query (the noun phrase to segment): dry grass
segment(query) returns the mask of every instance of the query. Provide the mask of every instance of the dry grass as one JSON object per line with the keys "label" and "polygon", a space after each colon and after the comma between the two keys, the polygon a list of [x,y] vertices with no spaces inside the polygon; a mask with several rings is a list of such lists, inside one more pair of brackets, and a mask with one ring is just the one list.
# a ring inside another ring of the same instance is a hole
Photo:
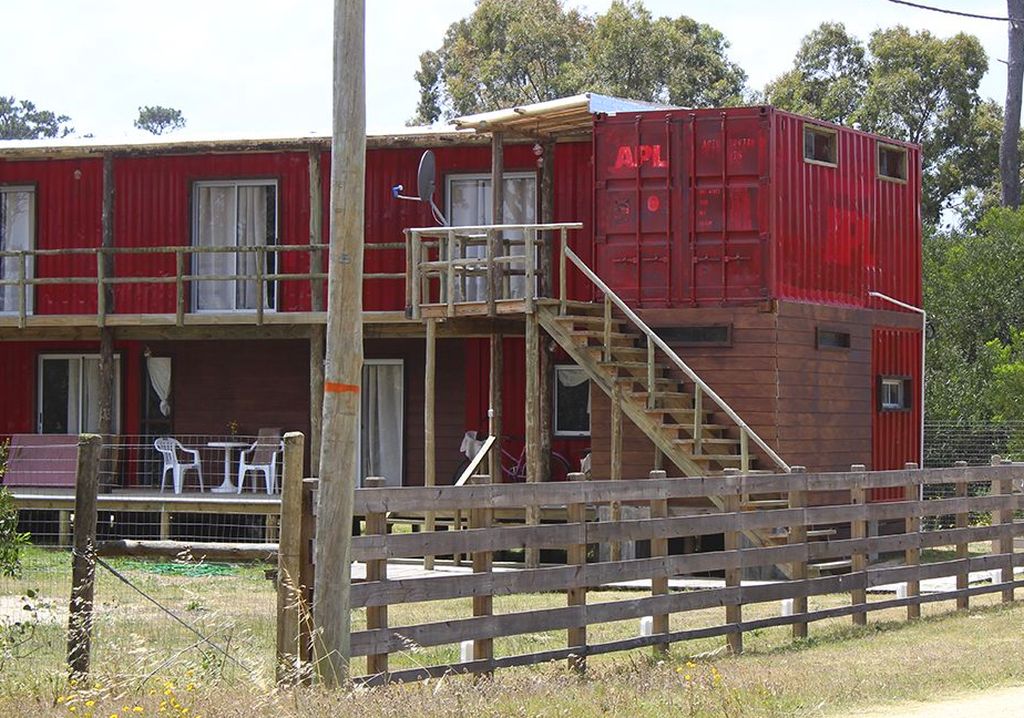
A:
{"label": "dry grass", "polygon": [[[504,671],[491,680],[457,677],[383,689],[332,693],[311,689],[280,691],[272,686],[273,590],[258,568],[240,568],[231,576],[178,577],[152,574],[137,564],[122,562],[118,567],[189,620],[200,624],[222,644],[229,640],[243,662],[256,669],[251,676],[212,653],[187,648],[195,640],[126,587],[101,572],[97,596],[100,604],[93,678],[89,685],[69,686],[62,675],[63,621],[40,624],[34,653],[0,669],[0,715],[153,716],[372,716],[452,715],[593,716],[613,713],[640,716],[810,716],[836,714],[879,702],[932,697],[1024,681],[1024,660],[1018,647],[1024,624],[1024,607],[993,607],[999,595],[977,599],[970,614],[949,614],[951,603],[924,605],[925,619],[910,625],[901,622],[905,611],[894,609],[872,614],[868,628],[852,629],[847,618],[813,623],[810,640],[793,643],[784,627],[745,634],[745,656],[692,657],[721,648],[721,638],[678,644],[666,660],[653,663],[647,650],[592,659],[587,679],[578,679],[560,664]],[[18,593],[31,586],[62,604],[67,594],[66,555],[32,550],[23,580],[0,582],[0,595]],[[469,616],[469,600],[394,607],[389,618],[394,626]],[[509,638],[496,642],[496,654],[506,655],[563,646],[564,631]],[[457,647],[416,648],[391,659],[394,669],[456,660]],[[496,598],[495,612],[506,613],[565,604],[561,593]],[[722,622],[723,608],[672,616],[672,630]],[[636,621],[591,628],[592,643],[637,635]],[[590,601],[620,600],[643,594],[607,591],[591,593]],[[812,598],[812,608],[846,604],[847,595]],[[777,603],[747,608],[745,617],[774,615]]]}

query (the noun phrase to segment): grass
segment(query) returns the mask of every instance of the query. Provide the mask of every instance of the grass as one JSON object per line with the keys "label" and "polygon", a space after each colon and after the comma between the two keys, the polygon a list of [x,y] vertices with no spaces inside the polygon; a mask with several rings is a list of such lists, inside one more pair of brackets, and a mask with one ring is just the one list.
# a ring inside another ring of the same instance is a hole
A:
{"label": "grass", "polygon": [[[872,613],[869,627],[852,629],[848,618],[812,623],[810,640],[792,642],[785,627],[745,633],[745,655],[736,658],[721,652],[721,638],[678,644],[664,661],[653,661],[648,650],[592,658],[585,680],[568,672],[562,663],[500,672],[490,681],[457,676],[413,685],[350,693],[303,689],[280,692],[272,686],[274,593],[260,566],[234,566],[228,575],[181,576],[138,560],[113,561],[116,568],[187,620],[197,624],[254,670],[252,676],[213,652],[189,648],[197,640],[129,588],[101,569],[98,579],[94,669],[90,684],[69,686],[63,675],[64,619],[60,609],[69,594],[67,553],[30,549],[22,579],[0,579],[0,596],[20,595],[33,588],[54,605],[52,619],[41,622],[25,654],[0,667],[0,715],[87,715],[272,716],[545,715],[589,716],[616,713],[640,716],[814,716],[836,714],[884,701],[924,699],[965,690],[1024,682],[1024,659],[1017,648],[1024,624],[1024,608],[993,606],[999,595],[976,599],[971,613],[950,614],[950,602],[924,605],[925,619],[911,624],[903,623],[904,610],[893,609]],[[393,626],[446,620],[471,615],[470,600],[392,607],[389,618]],[[563,646],[564,631],[527,635],[496,641],[497,656]],[[495,612],[504,613],[564,605],[565,595],[554,593],[495,598]],[[416,648],[391,658],[392,669],[457,660],[457,647]],[[588,634],[594,643],[637,635],[636,621],[593,626]],[[723,608],[673,615],[672,630],[722,622]],[[588,601],[627,600],[644,592],[592,591]],[[745,608],[745,617],[771,616],[779,609],[775,603]],[[849,596],[812,597],[812,608],[846,604]],[[354,628],[363,626],[363,612],[353,613]]]}

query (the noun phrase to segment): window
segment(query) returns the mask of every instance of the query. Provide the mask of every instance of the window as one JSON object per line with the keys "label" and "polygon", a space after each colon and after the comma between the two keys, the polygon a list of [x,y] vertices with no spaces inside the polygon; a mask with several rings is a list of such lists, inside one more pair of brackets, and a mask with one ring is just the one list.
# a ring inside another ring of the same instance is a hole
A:
{"label": "window", "polygon": [[668,343],[679,346],[731,346],[731,325],[710,325],[708,326],[698,326],[663,328],[656,330],[659,336]]}
{"label": "window", "polygon": [[877,161],[879,178],[887,179],[904,182],[907,180],[907,148],[879,143]]}
{"label": "window", "polygon": [[837,132],[832,129],[804,123],[803,132],[803,159],[808,162],[824,164],[831,166],[836,166],[838,162],[837,147]]}
{"label": "window", "polygon": [[[194,187],[194,219],[193,242],[197,248],[249,248],[275,245],[277,233],[276,182],[271,181],[198,182]],[[193,275],[225,277],[225,279],[194,281],[193,306],[196,311],[238,311],[255,310],[259,301],[257,275],[258,252],[251,251],[195,253],[192,264]],[[274,309],[276,300],[275,283],[266,281],[262,299],[264,308]],[[276,254],[268,252],[263,260],[262,273],[267,274],[276,272]]]}
{"label": "window", "polygon": [[360,470],[357,485],[362,485],[362,480],[369,476],[384,477],[388,486],[403,486],[404,386],[404,364],[402,359],[367,359],[363,366],[362,377],[359,462]]}
{"label": "window", "polygon": [[[97,432],[99,428],[99,402],[100,384],[99,355],[87,354],[51,354],[41,356],[39,362],[38,411],[38,432],[49,434],[76,434],[84,432]],[[119,431],[120,383],[120,358],[115,356],[114,364],[113,431]]]}
{"label": "window", "polygon": [[912,409],[911,398],[911,379],[907,377],[898,377],[884,376],[879,378],[878,399],[880,411],[903,411]]}
{"label": "window", "polygon": [[[0,187],[0,252],[11,252],[34,249],[35,193],[32,187],[12,187]],[[19,312],[21,291],[17,284],[0,284],[0,313]],[[21,256],[0,256],[0,281],[17,281],[21,274]],[[30,286],[25,293],[25,313],[31,313],[33,293]],[[33,263],[30,256],[25,261],[25,279],[32,279]]]}
{"label": "window", "polygon": [[819,327],[816,331],[816,347],[819,349],[826,348],[849,349],[851,345],[851,336],[849,332],[844,332],[825,329]]}
{"label": "window", "polygon": [[[452,226],[479,226],[493,223],[491,175],[452,175],[447,178],[447,216]],[[537,196],[536,173],[507,173],[503,175],[503,224],[528,224],[537,222]],[[486,278],[480,278],[467,281],[465,301],[482,301],[486,299]],[[524,297],[525,277],[517,276],[510,279],[512,297]],[[482,257],[486,255],[486,246],[482,245],[466,247],[466,257]],[[525,248],[520,245],[509,248],[512,254],[522,254]],[[510,239],[523,239],[522,234],[509,232],[504,235]]]}
{"label": "window", "polygon": [[556,365],[555,371],[554,412],[555,419],[554,426],[555,436],[590,436],[590,382],[584,370],[574,365]]}

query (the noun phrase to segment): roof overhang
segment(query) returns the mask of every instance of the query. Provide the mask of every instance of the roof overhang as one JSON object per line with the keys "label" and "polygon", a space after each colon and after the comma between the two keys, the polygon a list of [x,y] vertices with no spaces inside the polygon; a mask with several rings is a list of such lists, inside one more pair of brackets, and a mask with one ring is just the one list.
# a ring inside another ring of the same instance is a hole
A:
{"label": "roof overhang", "polygon": [[596,114],[609,114],[666,109],[670,106],[646,102],[612,97],[595,93],[585,93],[574,96],[460,117],[452,121],[456,128],[484,133],[510,133],[546,139],[561,139],[590,134],[593,126],[593,119]]}

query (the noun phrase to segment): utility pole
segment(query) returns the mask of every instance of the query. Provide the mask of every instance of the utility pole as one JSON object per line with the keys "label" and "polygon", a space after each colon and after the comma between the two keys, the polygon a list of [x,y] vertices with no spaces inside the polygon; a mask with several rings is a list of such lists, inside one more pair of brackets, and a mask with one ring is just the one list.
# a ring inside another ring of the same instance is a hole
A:
{"label": "utility pole", "polygon": [[346,685],[349,678],[351,541],[354,492],[358,469],[360,393],[363,360],[362,315],[365,155],[365,0],[334,0],[333,119],[331,166],[330,232],[325,374],[317,525],[316,572],[313,609],[315,630],[313,641],[315,668],[320,681],[327,686]]}
{"label": "utility pole", "polygon": [[1024,23],[1018,18],[1024,18],[1024,0],[1007,0],[1008,18],[1008,52],[1007,85],[1003,131],[1000,145],[999,158],[1001,186],[1001,203],[1003,207],[1019,208],[1021,200],[1019,140],[1020,136],[1022,93],[1022,83],[1024,83]]}

